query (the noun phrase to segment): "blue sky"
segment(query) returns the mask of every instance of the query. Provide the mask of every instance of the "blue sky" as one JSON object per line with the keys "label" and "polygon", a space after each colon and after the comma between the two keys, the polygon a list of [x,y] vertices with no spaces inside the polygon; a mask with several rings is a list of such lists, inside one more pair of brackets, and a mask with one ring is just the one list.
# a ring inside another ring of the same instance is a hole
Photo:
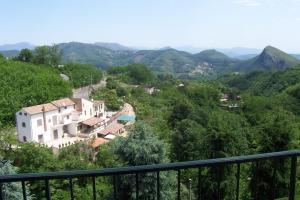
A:
{"label": "blue sky", "polygon": [[47,44],[72,41],[89,42],[101,41],[106,42],[117,42],[125,45],[142,47],[183,46],[187,45],[196,47],[215,48],[247,47],[262,48],[267,45],[273,45],[286,51],[300,53],[300,0],[0,0],[0,16],[1,20],[0,39],[0,44],[26,41],[36,44]]}

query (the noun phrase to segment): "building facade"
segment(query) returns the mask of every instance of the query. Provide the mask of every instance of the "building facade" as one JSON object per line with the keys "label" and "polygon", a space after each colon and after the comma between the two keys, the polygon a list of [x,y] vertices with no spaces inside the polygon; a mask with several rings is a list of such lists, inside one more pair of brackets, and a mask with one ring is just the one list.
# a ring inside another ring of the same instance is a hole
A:
{"label": "building facade", "polygon": [[17,130],[19,142],[35,142],[49,146],[58,148],[70,145],[79,140],[83,140],[87,138],[96,137],[98,132],[104,129],[107,121],[104,101],[91,101],[80,98],[66,98],[58,100],[49,103],[23,108],[16,113]]}

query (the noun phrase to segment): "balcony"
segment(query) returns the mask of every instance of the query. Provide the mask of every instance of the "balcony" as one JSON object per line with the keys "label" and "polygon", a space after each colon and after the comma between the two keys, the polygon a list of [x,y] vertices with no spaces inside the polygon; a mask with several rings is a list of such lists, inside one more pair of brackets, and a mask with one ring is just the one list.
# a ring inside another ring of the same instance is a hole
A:
{"label": "balcony", "polygon": [[[241,164],[254,163],[257,168],[257,162],[271,160],[285,159],[290,162],[289,177],[289,193],[286,199],[293,200],[295,199],[296,176],[297,163],[297,159],[300,155],[300,150],[292,150],[290,151],[286,151],[253,155],[223,158],[204,160],[193,161],[162,164],[138,166],[118,168],[113,168],[94,170],[62,171],[64,172],[34,173],[22,174],[4,175],[0,176],[0,191],[2,191],[2,185],[11,182],[22,182],[23,199],[27,200],[26,191],[26,182],[35,181],[43,181],[45,185],[45,196],[47,200],[51,200],[51,188],[49,182],[51,180],[58,179],[62,180],[63,179],[69,180],[69,185],[70,199],[74,199],[73,186],[73,179],[85,177],[92,179],[93,199],[97,200],[96,191],[96,177],[110,177],[112,180],[112,196],[117,200],[117,193],[118,193],[116,180],[117,180],[119,176],[132,175],[135,177],[133,184],[135,188],[135,199],[139,199],[140,193],[140,175],[147,173],[156,173],[155,185],[156,189],[156,199],[161,199],[161,194],[160,173],[167,171],[175,171],[177,174],[177,191],[176,195],[178,200],[181,200],[181,174],[183,170],[190,169],[198,169],[197,183],[196,187],[198,191],[197,195],[197,199],[202,199],[201,194],[202,176],[201,172],[203,168],[208,168],[226,166],[235,166],[236,182],[234,194],[236,200],[240,199],[240,190]],[[254,200],[260,194],[256,191],[254,191]],[[217,182],[218,192],[220,191],[220,182]],[[272,166],[275,172],[276,172],[276,166]],[[220,195],[219,194],[217,200],[221,200]],[[0,195],[0,200],[3,199]]]}

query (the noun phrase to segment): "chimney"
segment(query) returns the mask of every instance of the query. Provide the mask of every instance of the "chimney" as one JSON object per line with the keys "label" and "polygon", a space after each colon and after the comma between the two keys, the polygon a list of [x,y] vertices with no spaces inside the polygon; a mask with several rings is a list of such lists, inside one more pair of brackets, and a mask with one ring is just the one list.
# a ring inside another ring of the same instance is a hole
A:
{"label": "chimney", "polygon": [[46,119],[45,110],[45,106],[43,105],[42,109],[43,117],[44,130],[46,133],[47,129]]}

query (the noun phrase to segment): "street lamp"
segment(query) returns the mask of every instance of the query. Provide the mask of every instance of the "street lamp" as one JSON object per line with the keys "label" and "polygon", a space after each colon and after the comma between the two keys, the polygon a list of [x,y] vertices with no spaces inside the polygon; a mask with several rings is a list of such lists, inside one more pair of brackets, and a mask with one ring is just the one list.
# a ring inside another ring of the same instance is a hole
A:
{"label": "street lamp", "polygon": [[189,200],[192,200],[191,194],[192,180],[193,179],[189,179]]}

